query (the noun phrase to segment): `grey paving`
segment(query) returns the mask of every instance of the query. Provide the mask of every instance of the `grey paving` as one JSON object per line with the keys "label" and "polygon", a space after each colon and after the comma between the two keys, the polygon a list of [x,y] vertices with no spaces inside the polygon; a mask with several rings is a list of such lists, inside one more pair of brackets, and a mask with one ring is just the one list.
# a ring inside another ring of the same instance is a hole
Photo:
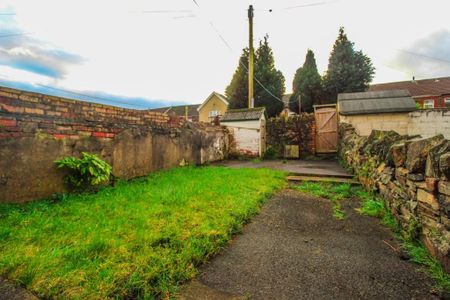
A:
{"label": "grey paving", "polygon": [[192,283],[186,285],[181,292],[180,299],[419,299],[433,299],[438,298],[431,293],[432,283],[425,273],[416,265],[400,259],[389,245],[397,247],[397,243],[390,231],[379,224],[377,219],[360,215],[354,210],[359,204],[351,200],[344,202],[346,218],[340,221],[333,218],[329,201],[313,197],[290,190],[284,190],[270,200],[255,219],[245,227],[243,234],[237,236],[223,252],[201,268],[199,277]]}
{"label": "grey paving", "polygon": [[304,175],[329,176],[344,177],[352,177],[334,160],[322,160],[318,161],[310,160],[289,160],[285,163],[280,160],[268,161],[264,160],[259,162],[251,161],[230,160],[217,163],[214,165],[221,165],[233,168],[269,168],[287,171],[293,174]]}

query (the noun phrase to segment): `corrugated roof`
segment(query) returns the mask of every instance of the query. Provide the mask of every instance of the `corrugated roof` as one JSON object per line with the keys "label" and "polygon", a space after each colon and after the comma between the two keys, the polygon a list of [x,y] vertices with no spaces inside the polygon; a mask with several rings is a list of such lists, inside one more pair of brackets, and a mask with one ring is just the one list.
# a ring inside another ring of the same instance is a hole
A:
{"label": "corrugated roof", "polygon": [[416,110],[415,102],[412,98],[407,90],[389,90],[385,91],[374,91],[354,93],[343,93],[338,95],[339,114],[346,115],[367,114],[393,112],[408,112]]}
{"label": "corrugated roof", "polygon": [[436,95],[434,96],[441,95],[450,94],[450,77],[442,77],[440,78],[435,78],[419,80],[414,80],[388,83],[374,84],[370,86],[369,91],[373,91],[392,90],[404,89],[409,91],[412,97],[429,96]]}
{"label": "corrugated roof", "polygon": [[257,108],[235,109],[231,109],[227,110],[221,119],[221,122],[237,121],[258,120],[263,116],[265,112],[265,108],[263,107],[259,107]]}

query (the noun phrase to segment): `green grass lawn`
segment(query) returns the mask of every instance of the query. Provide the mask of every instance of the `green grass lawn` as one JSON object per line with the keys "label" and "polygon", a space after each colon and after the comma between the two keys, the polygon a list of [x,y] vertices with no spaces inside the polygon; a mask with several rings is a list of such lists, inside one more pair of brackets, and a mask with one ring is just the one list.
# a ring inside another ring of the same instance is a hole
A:
{"label": "green grass lawn", "polygon": [[220,167],[186,167],[160,172],[129,182],[121,182],[115,187],[104,188],[96,194],[68,196],[57,202],[39,201],[23,205],[10,205],[0,204],[0,275],[24,286],[45,298],[77,298],[82,299],[125,298],[167,298],[177,291],[177,285],[197,275],[196,267],[221,249],[235,232],[239,232],[245,222],[258,211],[259,207],[270,194],[285,185],[285,176],[283,172],[264,169],[231,169]]}

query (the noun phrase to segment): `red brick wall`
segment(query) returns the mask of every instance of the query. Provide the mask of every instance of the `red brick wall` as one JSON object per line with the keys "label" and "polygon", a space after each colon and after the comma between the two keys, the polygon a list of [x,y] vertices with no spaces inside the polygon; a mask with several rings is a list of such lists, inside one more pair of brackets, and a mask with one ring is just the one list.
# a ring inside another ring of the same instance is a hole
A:
{"label": "red brick wall", "polygon": [[421,97],[414,97],[414,100],[418,103],[419,103],[422,108],[425,100],[430,100],[430,99],[434,100],[434,108],[445,108],[445,100],[446,98],[450,99],[450,94],[446,95],[437,96]]}
{"label": "red brick wall", "polygon": [[98,138],[112,138],[124,129],[131,127],[162,125],[175,127],[180,126],[184,121],[180,118],[167,116],[161,113],[144,110],[135,110],[79,101],[0,87],[0,138],[30,136],[39,131],[52,134],[56,140],[65,138],[76,139],[81,137],[92,136]]}
{"label": "red brick wall", "polygon": [[135,110],[85,102],[0,87],[0,201],[17,202],[45,198],[56,192],[64,192],[63,173],[55,167],[54,160],[67,156],[79,156],[82,151],[95,153],[112,165],[114,175],[127,179],[148,174],[152,171],[178,166],[182,159],[191,164],[197,164],[226,158],[228,151],[228,134],[224,128],[207,124],[188,123],[183,118],[145,110]]}

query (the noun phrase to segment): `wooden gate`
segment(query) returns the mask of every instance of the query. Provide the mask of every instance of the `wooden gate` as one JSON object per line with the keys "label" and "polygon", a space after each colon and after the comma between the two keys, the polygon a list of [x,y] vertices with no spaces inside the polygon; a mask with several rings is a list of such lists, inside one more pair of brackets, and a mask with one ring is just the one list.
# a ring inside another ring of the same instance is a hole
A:
{"label": "wooden gate", "polygon": [[314,111],[316,127],[315,142],[316,140],[316,153],[332,153],[337,151],[338,136],[337,127],[337,113],[335,104],[329,104],[325,105],[314,105]]}

